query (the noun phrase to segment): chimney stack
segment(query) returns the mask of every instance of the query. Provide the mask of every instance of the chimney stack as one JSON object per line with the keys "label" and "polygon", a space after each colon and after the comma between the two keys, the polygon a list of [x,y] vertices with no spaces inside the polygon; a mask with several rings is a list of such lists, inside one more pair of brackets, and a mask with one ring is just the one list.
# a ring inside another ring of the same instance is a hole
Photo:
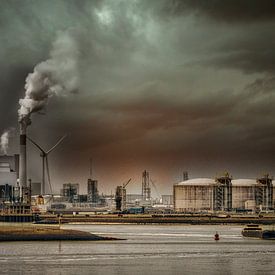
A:
{"label": "chimney stack", "polygon": [[27,169],[26,150],[26,134],[27,124],[25,120],[24,119],[20,121],[20,149],[19,168],[19,183],[21,187],[27,187]]}

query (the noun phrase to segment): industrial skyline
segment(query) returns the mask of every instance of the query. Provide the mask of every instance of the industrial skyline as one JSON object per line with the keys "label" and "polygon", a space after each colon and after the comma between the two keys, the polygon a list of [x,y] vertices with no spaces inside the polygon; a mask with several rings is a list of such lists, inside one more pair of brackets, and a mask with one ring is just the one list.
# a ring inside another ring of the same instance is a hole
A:
{"label": "industrial skyline", "polygon": [[[237,178],[245,177],[256,178],[264,173],[275,174],[274,158],[275,138],[274,108],[275,104],[274,51],[275,10],[273,1],[188,1],[141,1],[33,1],[1,1],[0,6],[0,61],[0,132],[16,127],[9,142],[8,154],[19,153],[19,132],[18,119],[19,99],[24,98],[26,78],[40,63],[50,80],[50,86],[56,89],[44,98],[43,107],[38,113],[32,115],[32,124],[28,128],[29,136],[47,148],[59,137],[68,133],[68,137],[50,158],[51,174],[54,189],[59,190],[64,182],[77,182],[84,185],[89,177],[89,157],[93,157],[93,174],[99,183],[99,191],[106,192],[130,178],[136,183],[129,186],[130,192],[141,189],[141,172],[147,169],[163,194],[171,190],[172,184],[181,180],[183,171],[188,170],[191,177],[214,177],[218,172],[228,171]],[[28,146],[28,177],[36,181],[41,181],[41,159],[35,148]]]}

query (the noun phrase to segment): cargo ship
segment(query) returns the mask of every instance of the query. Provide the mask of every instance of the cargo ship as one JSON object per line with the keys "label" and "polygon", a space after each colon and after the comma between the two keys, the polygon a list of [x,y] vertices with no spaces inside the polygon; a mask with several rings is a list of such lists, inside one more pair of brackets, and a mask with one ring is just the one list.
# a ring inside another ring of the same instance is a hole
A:
{"label": "cargo ship", "polygon": [[261,227],[257,224],[248,224],[242,231],[242,235],[245,237],[258,238],[262,238],[262,235],[263,231]]}

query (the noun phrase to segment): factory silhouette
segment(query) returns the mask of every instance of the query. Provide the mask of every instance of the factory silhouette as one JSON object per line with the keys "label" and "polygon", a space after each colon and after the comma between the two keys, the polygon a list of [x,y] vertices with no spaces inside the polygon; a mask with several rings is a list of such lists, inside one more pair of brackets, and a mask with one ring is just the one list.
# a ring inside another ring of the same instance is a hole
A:
{"label": "factory silhouette", "polygon": [[[148,171],[144,170],[141,176],[141,194],[127,194],[127,188],[129,184],[134,184],[130,178],[116,188],[115,194],[100,194],[98,181],[93,178],[92,167],[92,162],[90,158],[90,174],[87,180],[87,194],[79,194],[79,183],[64,183],[59,195],[54,194],[50,177],[49,165],[47,156],[64,140],[65,136],[58,140],[54,146],[46,151],[37,143],[27,136],[27,123],[23,120],[20,124],[20,154],[0,156],[0,207],[2,215],[13,216],[12,220],[27,221],[31,220],[33,214],[43,214],[50,213],[54,214],[105,213],[121,213],[136,214],[151,213],[155,214],[161,213],[255,213],[274,210],[275,192],[272,177],[266,174],[256,179],[235,179],[227,172],[214,178],[201,178],[189,179],[187,171],[183,173],[183,181],[171,185],[171,194],[160,196],[157,188]],[[40,150],[42,161],[42,182],[32,182],[31,179],[27,180],[27,140]],[[152,187],[158,193],[158,197],[152,198]]]}
{"label": "factory silhouette", "polygon": [[[64,138],[60,139],[51,149],[46,152],[35,142],[24,134],[23,135],[21,130],[20,141],[20,155],[16,154],[12,156],[4,155],[0,155],[0,201],[2,214],[27,214],[53,212],[57,213],[64,212],[68,213],[79,212],[104,212],[111,211],[118,212],[129,211],[133,213],[143,213],[146,208],[152,208],[154,204],[172,211],[172,195],[162,195],[162,198],[159,197],[154,199],[151,196],[151,184],[157,190],[156,186],[150,177],[149,172],[145,170],[142,174],[141,194],[126,194],[126,187],[131,181],[131,179],[116,187],[115,194],[109,194],[105,195],[99,193],[98,182],[92,175],[92,162],[90,159],[90,174],[87,180],[87,194],[79,194],[79,183],[64,183],[62,188],[59,194],[53,194],[50,177],[50,172],[47,157],[47,153],[51,152]],[[27,182],[27,175],[26,171],[27,163],[27,139],[41,150],[42,164],[42,182],[33,182],[30,178]]]}

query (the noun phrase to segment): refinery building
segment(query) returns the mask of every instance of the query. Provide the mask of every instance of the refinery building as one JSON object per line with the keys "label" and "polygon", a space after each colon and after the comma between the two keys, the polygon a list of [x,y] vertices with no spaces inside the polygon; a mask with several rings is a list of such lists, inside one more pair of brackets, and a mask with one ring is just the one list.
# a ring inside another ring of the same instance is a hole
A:
{"label": "refinery building", "polygon": [[174,201],[174,210],[177,212],[205,212],[224,211],[228,212],[233,211],[265,211],[274,210],[275,200],[275,187],[272,183],[272,179],[268,174],[256,179],[233,179],[227,172],[224,176],[213,178],[203,178],[187,179],[174,185],[173,189]]}

